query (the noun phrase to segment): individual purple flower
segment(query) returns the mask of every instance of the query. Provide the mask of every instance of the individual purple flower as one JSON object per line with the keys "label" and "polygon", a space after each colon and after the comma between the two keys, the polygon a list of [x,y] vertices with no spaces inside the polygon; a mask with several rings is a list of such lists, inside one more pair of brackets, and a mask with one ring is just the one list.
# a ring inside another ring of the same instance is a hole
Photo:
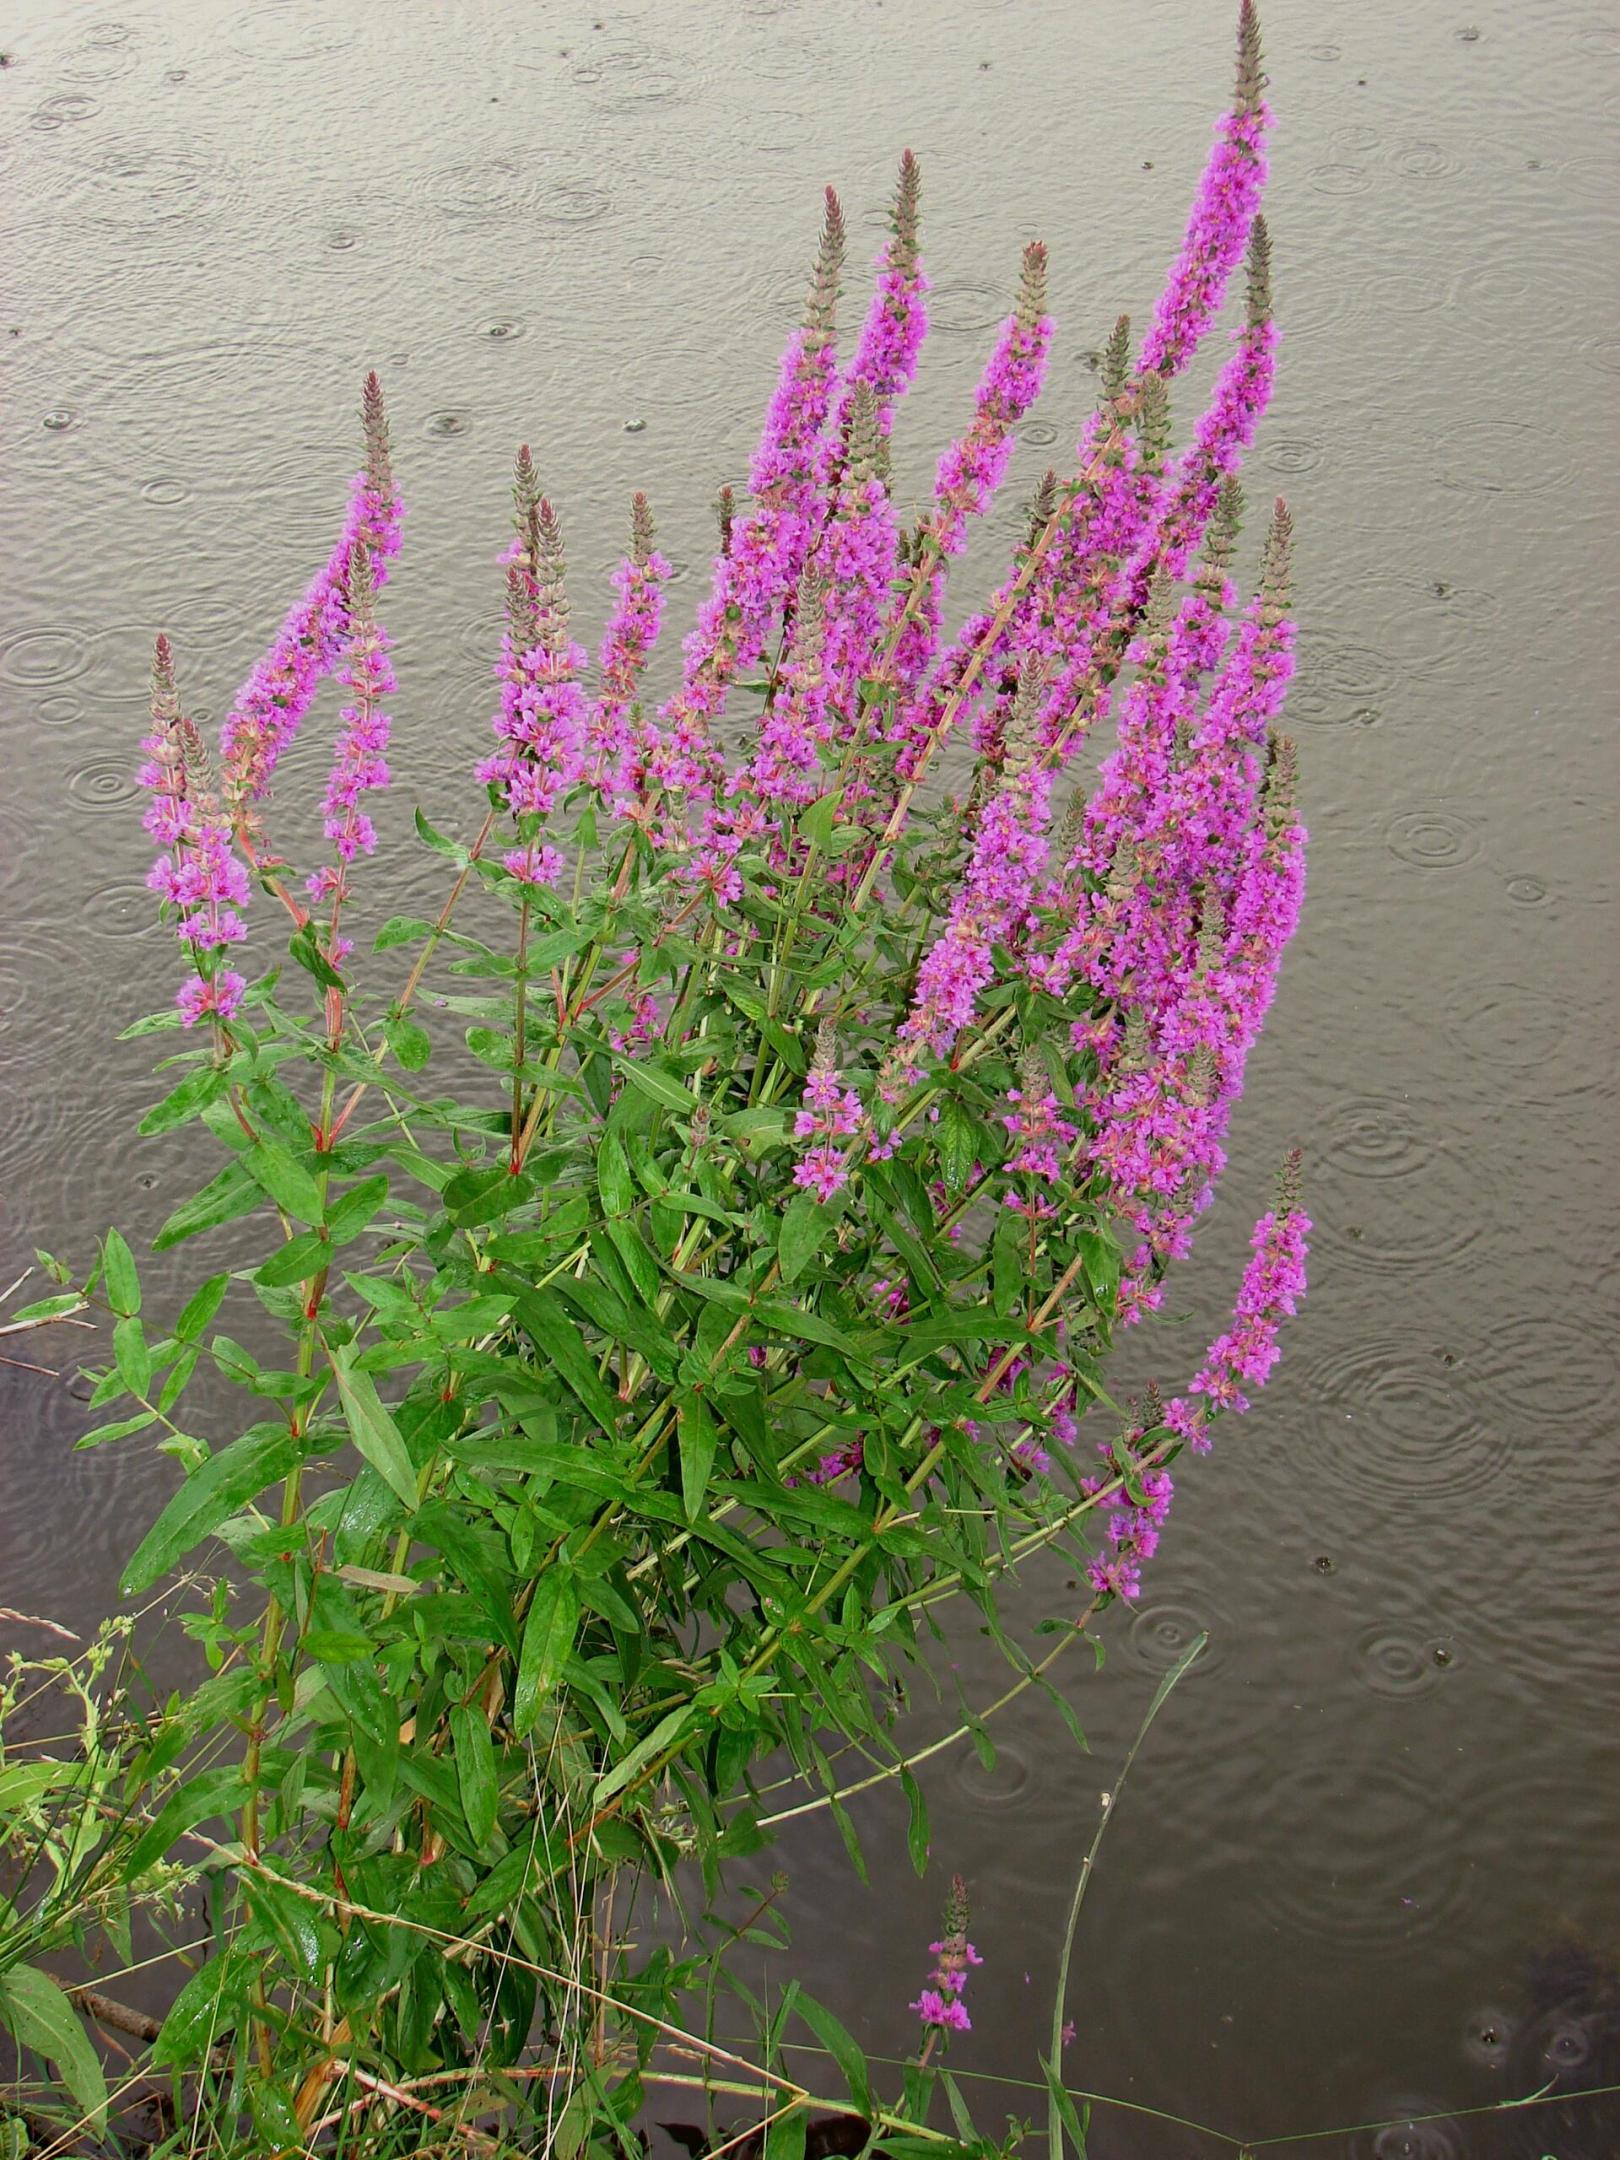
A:
{"label": "individual purple flower", "polygon": [[1182,247],[1169,275],[1141,353],[1140,369],[1173,377],[1187,366],[1219,308],[1231,273],[1242,257],[1267,176],[1263,142],[1272,116],[1264,101],[1258,22],[1252,0],[1240,0],[1236,89],[1232,107],[1217,125],[1216,138],[1193,205]]}
{"label": "individual purple flower", "polygon": [[504,868],[518,882],[529,885],[555,885],[563,874],[565,859],[559,850],[551,846],[531,843],[527,846],[506,851],[502,858]]}
{"label": "individual purple flower", "polygon": [[972,2027],[963,1999],[970,1971],[984,1961],[967,1937],[969,1913],[965,1880],[955,1875],[946,1905],[943,1937],[929,1945],[935,1964],[918,1996],[909,2006],[925,2026],[947,2031],[966,2032]]}
{"label": "individual purple flower", "polygon": [[221,970],[210,978],[192,977],[179,990],[176,1001],[184,1026],[188,1028],[209,1016],[223,1022],[231,1018],[239,1007],[247,985],[243,976],[233,970]]}

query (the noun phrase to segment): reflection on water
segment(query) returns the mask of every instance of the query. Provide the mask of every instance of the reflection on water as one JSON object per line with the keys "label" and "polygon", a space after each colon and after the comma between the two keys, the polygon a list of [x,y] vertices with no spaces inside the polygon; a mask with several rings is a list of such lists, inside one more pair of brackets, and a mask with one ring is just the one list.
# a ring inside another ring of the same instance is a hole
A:
{"label": "reflection on water", "polygon": [[[1601,563],[1614,487],[1614,189],[1620,46],[1610,10],[1578,0],[1457,11],[1267,0],[1267,53],[1281,117],[1271,200],[1285,363],[1253,490],[1287,489],[1299,526],[1303,669],[1294,696],[1314,845],[1308,913],[1235,1136],[1233,1184],[1151,1355],[1175,1385],[1219,1318],[1270,1163],[1292,1139],[1307,1144],[1318,1285],[1262,1406],[1190,1477],[1138,1612],[1110,1616],[1106,1675],[1066,1671],[1093,1752],[1079,1756],[1036,1695],[1005,1713],[997,1762],[941,1757],[928,1781],[937,1861],[971,1878],[986,1981],[960,2067],[1027,2077],[1048,2016],[1057,1913],[1151,1687],[1203,1630],[1214,1642],[1155,1726],[1089,1892],[1071,2002],[1073,2080],[1255,2137],[1376,2121],[1283,2155],[1595,2160],[1620,2148],[1620,2112],[1561,2095],[1620,2077],[1613,1585],[1617,1402],[1612,637]],[[395,788],[365,903],[376,917],[437,907],[439,870],[406,847],[410,802],[464,825],[491,698],[509,454],[528,438],[567,519],[578,621],[594,634],[634,487],[648,488],[687,610],[703,590],[717,485],[743,473],[828,179],[873,247],[896,148],[923,156],[938,336],[896,431],[897,466],[919,487],[964,411],[1025,237],[1047,236],[1061,331],[1051,387],[962,591],[980,590],[1093,399],[1098,345],[1121,305],[1143,312],[1174,244],[1227,64],[1227,7],[735,0],[598,8],[471,0],[434,10],[179,0],[63,1],[15,29],[0,141],[13,296],[0,330],[8,590],[0,641],[6,792],[0,876],[0,1255],[16,1274],[38,1241],[80,1256],[109,1220],[150,1233],[187,1180],[185,1135],[126,1144],[152,1089],[144,1049],[109,1036],[157,1001],[134,770],[151,633],[169,628],[197,707],[217,713],[326,549],[341,512],[360,374],[383,369],[412,519],[387,601],[401,669]],[[173,1476],[143,1445],[82,1453],[83,1389],[2,1364],[0,1602],[82,1621],[112,1597],[116,1560]],[[880,2054],[909,2045],[905,2004],[935,1917],[882,1794],[855,1804],[880,1891],[860,1906],[821,1818],[795,1824],[786,1852],[808,1977]],[[1232,2150],[1105,2108],[1096,2160]],[[988,1645],[966,1628],[952,1653],[970,1703],[1005,1684]],[[1029,1630],[1072,1595],[1037,1569],[1015,1594]],[[308,810],[322,774],[318,728],[286,767]],[[1548,2108],[1463,2114],[1548,2086]]]}

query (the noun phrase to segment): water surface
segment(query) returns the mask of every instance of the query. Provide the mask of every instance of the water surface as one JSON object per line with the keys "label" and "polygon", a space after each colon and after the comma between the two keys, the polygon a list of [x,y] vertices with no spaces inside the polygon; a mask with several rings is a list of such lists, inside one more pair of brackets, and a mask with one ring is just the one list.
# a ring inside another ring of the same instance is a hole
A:
{"label": "water surface", "polygon": [[[1615,1554],[1616,1377],[1612,534],[1620,26],[1600,5],[1268,3],[1282,386],[1250,474],[1297,512],[1304,667],[1291,705],[1314,844],[1308,912],[1234,1134],[1234,1172],[1179,1299],[1186,1321],[1145,1347],[1174,1386],[1217,1324],[1278,1156],[1303,1143],[1317,1231],[1314,1293],[1257,1412],[1189,1475],[1138,1611],[1110,1621],[1106,1672],[1064,1680],[1094,1747],[1079,1757],[1039,1698],[1006,1713],[997,1769],[947,1756],[929,1778],[937,1862],[972,1881],[984,1955],[960,2069],[1028,2080],[1048,2020],[1060,1906],[1155,1679],[1201,1629],[1213,1647],[1157,1724],[1106,1840],[1075,1957],[1070,2081],[1299,2155],[1604,2157],[1620,2147],[1614,2099],[1467,2118],[1453,2111],[1620,2081]],[[915,489],[964,409],[1028,236],[1050,241],[1058,357],[995,534],[1089,409],[1097,350],[1118,308],[1149,308],[1225,89],[1232,9],[1199,1],[647,0],[645,5],[95,2],[37,8],[13,26],[0,148],[9,277],[0,334],[7,596],[0,631],[5,786],[0,871],[0,1263],[16,1274],[39,1242],[82,1258],[109,1220],[149,1235],[187,1176],[181,1142],[128,1143],[152,1087],[142,1046],[110,1047],[113,1030],[157,1002],[172,954],[152,928],[134,772],[152,632],[166,623],[196,704],[216,715],[329,543],[341,510],[363,369],[382,370],[411,517],[387,612],[399,644],[398,773],[372,889],[379,917],[424,897],[408,804],[466,828],[488,707],[509,457],[528,438],[567,523],[579,614],[594,633],[632,488],[649,490],[688,610],[703,587],[717,483],[742,477],[830,179],[868,249],[902,144],[922,156],[937,331],[899,434]],[[91,1620],[173,1473],[141,1446],[78,1455],[83,1389],[2,1366],[0,1603]],[[879,2053],[901,2053],[935,1915],[884,1798],[858,1804],[875,1892],[853,1895],[838,1842],[815,1817],[785,1842],[807,1978]],[[1230,2152],[1232,2143],[1101,2108],[1098,2160]],[[953,1652],[970,1701],[1004,1684],[993,1654],[969,1633]],[[326,744],[312,725],[282,795],[316,800]],[[1074,1601],[1049,1568],[1018,1594],[1030,1626]],[[1040,2105],[1011,2086],[983,2092],[989,2121]],[[1298,2143],[1293,2133],[1437,2117]]]}

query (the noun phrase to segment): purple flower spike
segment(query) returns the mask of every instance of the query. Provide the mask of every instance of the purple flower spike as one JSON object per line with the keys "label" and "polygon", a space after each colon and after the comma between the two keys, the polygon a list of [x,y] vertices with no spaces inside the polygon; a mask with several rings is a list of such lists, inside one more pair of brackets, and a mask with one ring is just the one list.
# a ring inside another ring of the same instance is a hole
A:
{"label": "purple flower spike", "polygon": [[1243,255],[1267,176],[1264,141],[1272,115],[1264,100],[1258,22],[1252,0],[1242,0],[1239,19],[1237,77],[1233,106],[1217,125],[1216,138],[1192,210],[1180,253],[1170,273],[1141,353],[1140,370],[1173,377],[1186,367],[1219,310],[1230,275]]}
{"label": "purple flower spike", "polygon": [[714,803],[725,787],[724,767],[711,735],[725,708],[730,684],[762,653],[773,622],[799,580],[815,534],[827,468],[825,429],[836,372],[833,335],[837,288],[844,247],[843,218],[835,193],[829,188],[821,246],[804,322],[789,341],[750,476],[756,508],[730,524],[729,545],[715,563],[713,590],[684,646],[685,664],[681,689],[660,708],[656,747],[649,759],[650,778],[666,790],[700,803]]}
{"label": "purple flower spike", "polygon": [[908,2006],[926,2026],[946,2032],[967,2032],[972,2027],[963,1999],[970,1970],[984,1961],[967,1937],[968,1905],[965,1881],[955,1875],[946,1907],[944,1937],[929,1946],[936,1963],[917,1999]]}
{"label": "purple flower spike", "polygon": [[177,1005],[187,1028],[208,1014],[225,1021],[237,1010],[246,987],[243,976],[219,966],[222,949],[240,942],[246,933],[239,911],[249,899],[248,873],[233,851],[230,821],[223,809],[209,759],[195,725],[181,713],[169,640],[158,634],[152,673],[152,731],[142,742],[148,756],[138,776],[154,797],[143,819],[147,830],[163,850],[146,881],[175,912],[176,934],[189,949],[195,973],[177,995]]}
{"label": "purple flower spike", "polygon": [[345,528],[329,559],[300,602],[289,612],[273,645],[242,685],[223,724],[221,743],[224,796],[235,832],[251,849],[260,837],[256,805],[267,796],[277,761],[296,734],[322,680],[335,667],[343,651],[348,629],[345,595],[352,551],[358,546],[367,554],[373,589],[387,581],[386,560],[398,551],[404,508],[393,481],[386,416],[377,376],[367,376],[362,400],[367,462],[354,481]]}
{"label": "purple flower spike", "polygon": [[835,431],[841,433],[849,421],[855,389],[864,384],[872,393],[880,433],[889,434],[893,406],[912,384],[928,325],[925,297],[930,285],[921,265],[918,240],[920,168],[910,149],[902,153],[892,221],[892,237],[877,259],[878,280],[840,398]]}
{"label": "purple flower spike", "polygon": [[552,504],[541,494],[528,445],[518,455],[514,491],[518,536],[506,554],[508,626],[502,640],[500,705],[491,723],[499,748],[476,768],[478,780],[499,789],[527,848],[552,810],[585,775],[586,697],[578,679],[588,659],[583,648],[570,637],[561,531]]}
{"label": "purple flower spike", "polygon": [[664,586],[670,574],[670,561],[654,547],[654,527],[646,496],[639,492],[633,499],[630,551],[612,574],[617,603],[606,628],[598,657],[603,687],[590,706],[586,724],[586,747],[590,778],[605,802],[617,811],[628,810],[637,793],[638,730],[633,723],[636,688],[661,631]]}
{"label": "purple flower spike", "polygon": [[397,688],[388,653],[388,638],[377,621],[369,554],[359,542],[353,546],[343,590],[344,610],[349,629],[345,656],[336,677],[350,690],[355,702],[341,712],[343,727],[324,800],[324,830],[338,860],[316,871],[306,883],[316,903],[332,899],[334,924],[342,902],[348,895],[347,871],[359,855],[373,853],[377,838],[371,819],[359,806],[362,796],[387,786],[390,776],[386,758],[391,726],[390,716],[380,709],[380,700]]}

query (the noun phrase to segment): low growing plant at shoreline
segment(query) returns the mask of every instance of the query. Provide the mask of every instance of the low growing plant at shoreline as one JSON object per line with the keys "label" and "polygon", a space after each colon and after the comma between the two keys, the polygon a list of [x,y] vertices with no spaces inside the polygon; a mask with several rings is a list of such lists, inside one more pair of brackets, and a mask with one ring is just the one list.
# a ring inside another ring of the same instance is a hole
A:
{"label": "low growing plant at shoreline", "polygon": [[[1020,294],[924,510],[903,521],[891,486],[890,431],[927,327],[916,163],[906,155],[875,293],[847,364],[834,341],[844,222],[831,192],[808,300],[671,696],[642,696],[669,577],[641,496],[594,671],[572,628],[561,522],[527,447],[517,456],[493,747],[467,753],[488,810],[464,840],[416,824],[449,880],[436,918],[390,920],[375,948],[415,954],[402,983],[370,993],[344,925],[387,771],[392,669],[380,612],[403,517],[377,378],[364,388],[365,457],[340,542],[206,749],[160,636],[144,776],[160,897],[188,968],[175,1007],[127,1032],[179,1031],[170,1089],[141,1130],[205,1129],[226,1161],[158,1233],[161,1250],[240,1218],[267,1235],[262,1259],[208,1275],[173,1322],[152,1325],[130,1247],[112,1231],[84,1285],[31,1310],[41,1322],[92,1300],[114,1323],[92,1444],[153,1436],[184,1476],[125,1570],[134,1596],[218,1538],[233,1572],[186,1621],[212,1671],[124,1763],[138,1859],[207,1869],[220,1897],[214,1945],[178,1991],[145,2062],[176,2083],[175,2152],[624,2151],[652,2089],[773,2094],[769,2155],[803,2151],[808,2094],[779,2068],[789,2016],[800,2013],[887,2150],[974,2142],[927,2123],[947,2036],[968,2027],[966,1910],[953,1912],[914,2008],[925,2029],[902,2095],[884,2104],[843,2028],[794,1989],[760,2037],[762,2071],[720,2045],[725,1926],[691,1910],[685,1949],[634,1949],[637,1898],[709,1901],[786,1819],[828,1808],[860,1865],[846,1798],[884,1780],[903,1789],[919,1870],[931,1841],[903,1712],[951,1597],[969,1598],[1027,1689],[1112,1599],[1134,1597],[1173,1499],[1172,1464],[1265,1379],[1304,1279],[1297,1165],[1257,1230],[1232,1321],[1179,1393],[1121,1407],[1105,1383],[1115,1330],[1151,1317],[1223,1166],[1223,1137],[1299,911],[1304,863],[1291,745],[1274,731],[1293,664],[1287,509],[1275,505],[1252,600],[1233,584],[1241,460],[1270,397],[1273,351],[1258,39],[1244,0],[1237,79],[1180,253],[1144,341],[1117,325],[1071,475],[1047,475],[1005,581],[953,639],[942,631],[947,570],[999,488],[1050,352],[1043,246],[1026,248]],[[276,854],[269,823],[275,767],[329,674],[346,692],[325,806],[326,859],[300,876]],[[1003,1628],[999,1584],[1048,1547],[1087,1583],[1039,1662]],[[1207,409],[1172,454],[1169,396],[1246,263],[1246,307]],[[433,1091],[429,1011],[451,1016],[488,1079],[457,1096]],[[185,1390],[205,1357],[247,1405],[235,1432],[191,1430]],[[475,936],[457,904],[475,879],[510,910],[508,936]],[[1071,778],[1080,746],[1110,718],[1118,737],[1089,793]],[[969,740],[974,772],[961,798],[930,788],[942,751]],[[235,1312],[286,1337],[272,1363],[220,1328]],[[287,965],[247,915],[281,910]],[[967,1705],[957,1740],[993,1744]]]}

